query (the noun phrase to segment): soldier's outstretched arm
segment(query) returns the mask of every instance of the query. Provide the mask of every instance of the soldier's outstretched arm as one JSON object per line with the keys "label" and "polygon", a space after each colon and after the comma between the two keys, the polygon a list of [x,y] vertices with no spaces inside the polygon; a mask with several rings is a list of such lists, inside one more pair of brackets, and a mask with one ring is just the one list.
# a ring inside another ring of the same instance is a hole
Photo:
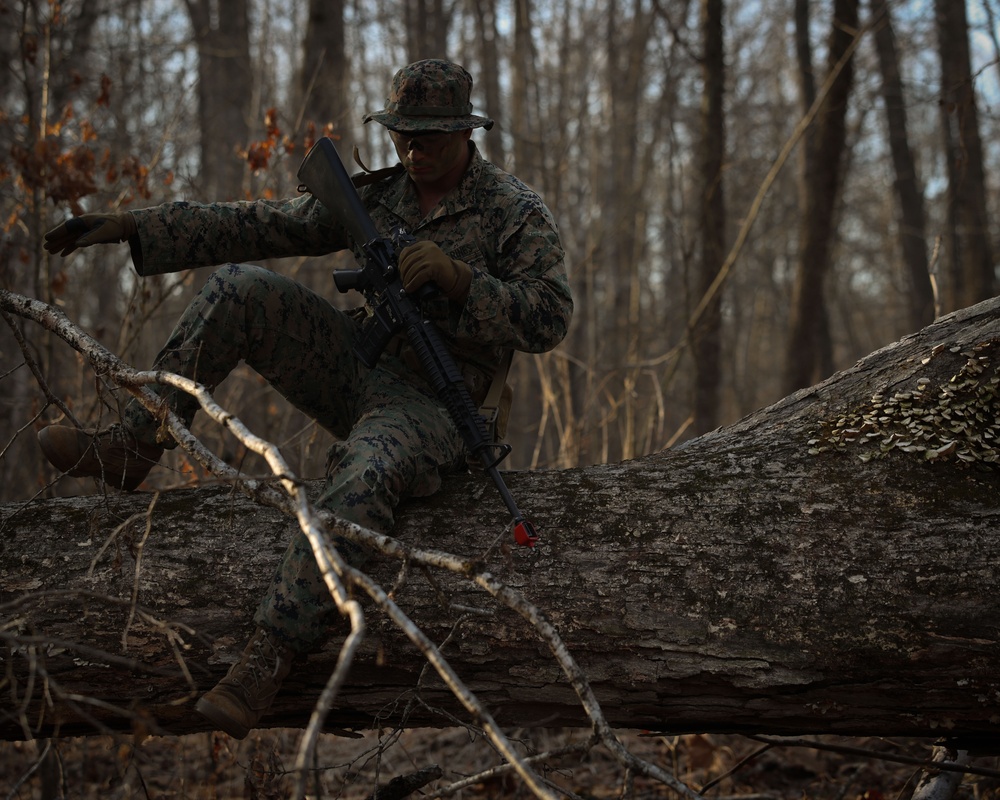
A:
{"label": "soldier's outstretched arm", "polygon": [[77,249],[101,243],[118,243],[126,241],[138,232],[134,216],[129,212],[102,214],[86,214],[68,219],[46,233],[44,237],[44,248],[50,253],[65,257]]}

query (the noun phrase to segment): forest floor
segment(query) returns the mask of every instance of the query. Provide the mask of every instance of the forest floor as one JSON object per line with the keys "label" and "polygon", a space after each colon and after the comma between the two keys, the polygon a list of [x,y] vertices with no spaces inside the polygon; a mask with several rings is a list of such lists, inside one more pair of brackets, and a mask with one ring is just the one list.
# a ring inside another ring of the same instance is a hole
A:
{"label": "forest floor", "polygon": [[[243,742],[215,732],[177,737],[150,737],[138,744],[131,736],[102,736],[34,742],[0,742],[0,798],[19,800],[143,798],[153,800],[232,798],[268,800],[291,797],[295,783],[291,772],[301,732],[288,729],[256,730]],[[801,746],[771,747],[743,736],[721,735],[645,736],[634,733],[620,736],[630,751],[662,768],[711,800],[909,800],[921,772],[918,767],[885,760],[884,755],[929,759],[932,741],[811,737],[820,748],[843,745],[870,751],[870,756]],[[365,734],[361,739],[322,735],[312,773],[308,797],[363,800],[394,778],[436,765],[443,774],[411,797],[434,797],[471,775],[481,777],[447,796],[458,798],[530,798],[520,779],[510,773],[484,777],[480,775],[502,762],[487,741],[462,728]],[[554,758],[543,774],[557,788],[584,800],[679,797],[661,784],[627,774],[602,747],[585,754]],[[531,730],[508,734],[531,753],[586,743],[587,730]],[[954,800],[1000,800],[1000,778],[966,775]],[[1000,757],[976,758],[971,764],[989,770],[1000,770]]]}

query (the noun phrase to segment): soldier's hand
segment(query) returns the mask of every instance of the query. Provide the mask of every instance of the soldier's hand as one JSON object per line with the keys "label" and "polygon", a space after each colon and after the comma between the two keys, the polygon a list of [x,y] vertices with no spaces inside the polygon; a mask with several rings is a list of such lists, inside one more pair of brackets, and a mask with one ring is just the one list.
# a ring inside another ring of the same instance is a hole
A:
{"label": "soldier's hand", "polygon": [[45,234],[44,239],[44,248],[51,253],[66,256],[78,248],[100,243],[115,243],[125,241],[137,232],[136,221],[130,212],[113,214],[86,214],[68,219]]}
{"label": "soldier's hand", "polygon": [[470,289],[472,278],[472,269],[468,264],[450,257],[442,251],[438,245],[430,241],[422,240],[407,247],[401,251],[399,259],[399,270],[404,289],[409,293],[414,292],[429,281],[433,281],[447,298],[459,303],[464,303]]}

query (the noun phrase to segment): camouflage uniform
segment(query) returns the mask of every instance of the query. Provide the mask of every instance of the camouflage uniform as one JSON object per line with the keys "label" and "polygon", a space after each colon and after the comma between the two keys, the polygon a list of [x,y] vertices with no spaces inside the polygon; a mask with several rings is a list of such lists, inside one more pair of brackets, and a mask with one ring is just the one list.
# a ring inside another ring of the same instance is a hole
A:
{"label": "camouflage uniform", "polygon": [[[154,366],[188,376],[214,389],[242,358],[293,404],[339,438],[330,450],[325,488],[319,504],[344,519],[384,533],[392,529],[394,508],[404,497],[428,495],[439,488],[442,474],[465,464],[464,445],[451,420],[419,372],[402,341],[391,345],[373,370],[368,370],[351,353],[359,328],[358,315],[341,311],[311,290],[271,270],[231,262],[218,269],[183,314]],[[424,303],[424,314],[437,322],[448,341],[477,401],[482,399],[506,347],[534,353],[551,349],[565,336],[573,309],[555,220],[538,196],[521,182],[483,159],[471,141],[471,162],[460,184],[427,217],[420,214],[415,188],[405,173],[363,188],[360,193],[378,229],[385,234],[399,225],[417,238],[435,241],[447,255],[472,266],[473,278],[467,301],[461,306],[444,298]],[[227,262],[325,254],[351,246],[345,229],[315,197],[305,195],[290,200],[210,204],[172,203],[133,212],[139,233],[130,239],[135,268],[144,276]],[[323,638],[334,610],[304,535],[296,534],[256,615],[257,622],[301,652]],[[127,407],[125,422],[142,442],[155,442],[156,424],[135,401]],[[189,423],[198,405],[187,395],[163,386],[159,389],[177,413]],[[345,553],[357,565],[365,559],[354,547]]]}

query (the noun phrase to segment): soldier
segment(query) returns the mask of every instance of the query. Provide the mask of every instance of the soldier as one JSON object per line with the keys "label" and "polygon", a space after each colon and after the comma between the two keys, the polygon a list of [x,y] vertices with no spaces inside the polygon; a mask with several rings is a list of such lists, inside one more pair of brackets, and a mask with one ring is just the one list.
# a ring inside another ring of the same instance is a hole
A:
{"label": "soldier", "polygon": [[[46,235],[45,249],[65,256],[81,246],[128,241],[136,272],[145,276],[223,263],[185,310],[153,367],[193,378],[213,390],[242,359],[290,401],[334,435],[320,505],[343,519],[380,532],[390,532],[400,500],[434,493],[446,473],[464,467],[466,454],[461,436],[424,378],[404,338],[391,342],[373,370],[365,367],[351,351],[363,314],[341,311],[304,286],[271,270],[238,262],[282,257],[320,255],[351,247],[345,227],[310,193],[288,200],[201,204],[178,202],[117,214],[89,214],[63,222]],[[472,114],[470,74],[457,64],[431,58],[397,71],[384,109],[363,118],[387,127],[401,166],[358,190],[366,207],[383,236],[399,225],[419,240],[401,252],[398,267],[408,293],[433,280],[444,296],[423,304],[424,313],[441,327],[476,402],[482,402],[506,349],[543,353],[557,345],[567,332],[573,308],[559,235],[551,213],[532,190],[482,157],[471,138],[473,128],[491,129],[493,120]],[[269,708],[296,655],[321,644],[337,614],[304,535],[295,534],[255,615],[257,628],[237,664],[195,707],[218,728],[242,739]],[[40,445],[49,462],[72,476],[94,476],[119,489],[135,490],[172,442],[158,437],[159,423],[134,399],[125,408],[121,422],[99,431],[52,425],[39,432]],[[198,403],[183,391],[154,386],[172,410],[190,425]],[[345,560],[357,567],[367,559],[363,549],[338,539]]]}

